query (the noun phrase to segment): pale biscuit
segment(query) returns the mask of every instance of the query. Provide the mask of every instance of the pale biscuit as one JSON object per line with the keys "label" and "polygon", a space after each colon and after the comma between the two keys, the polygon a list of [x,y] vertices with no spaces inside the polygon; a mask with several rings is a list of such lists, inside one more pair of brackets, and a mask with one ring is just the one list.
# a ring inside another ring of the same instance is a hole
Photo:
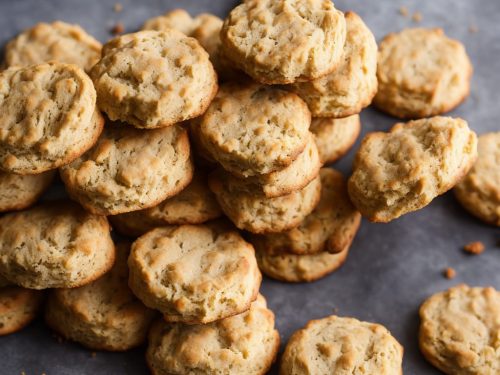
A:
{"label": "pale biscuit", "polygon": [[373,323],[360,321],[354,318],[330,316],[325,318],[311,321],[303,328],[295,332],[289,340],[281,361],[280,375],[332,374],[402,375],[402,366],[403,348],[384,326]]}
{"label": "pale biscuit", "polygon": [[0,141],[0,170],[21,174],[37,174],[67,164],[82,154],[91,147],[102,131],[103,119],[96,109],[96,93],[91,80],[81,69],[74,65],[52,62],[23,68],[13,67],[0,73]]}
{"label": "pale biscuit", "polygon": [[377,73],[379,88],[374,100],[375,105],[383,111],[400,118],[417,118],[428,117],[448,112],[458,105],[468,96],[470,88],[470,80],[473,69],[472,65],[463,45],[458,41],[448,38],[441,29],[429,29],[417,28],[415,29],[406,29],[398,33],[392,33],[385,37],[379,46],[378,67]]}
{"label": "pale biscuit", "polygon": [[376,132],[365,137],[356,155],[353,167],[353,172],[348,184],[350,198],[362,215],[375,222],[388,222],[406,213],[420,209],[430,203],[433,199],[449,190],[465,176],[477,158],[477,137],[464,120],[440,116],[397,124],[388,133]]}
{"label": "pale biscuit", "polygon": [[36,316],[39,309],[43,301],[43,292],[15,286],[0,287],[0,336],[7,335],[19,331],[29,324]]}
{"label": "pale biscuit", "polygon": [[500,132],[495,132],[482,135],[478,137],[478,158],[468,174],[454,189],[454,193],[461,204],[471,213],[485,222],[496,226],[500,226]]}
{"label": "pale biscuit", "polygon": [[246,311],[256,297],[261,283],[261,275],[258,268],[253,247],[242,239],[237,232],[218,223],[210,225],[188,225],[158,228],[147,233],[134,242],[128,264],[130,269],[129,285],[133,291],[147,306],[161,310],[166,321],[193,324],[207,323]]}
{"label": "pale biscuit", "polygon": [[90,71],[97,93],[99,107],[113,120],[125,121],[136,127],[149,129],[169,126],[200,115],[204,112],[217,92],[217,76],[206,52],[195,39],[188,37],[176,30],[171,29],[167,32],[145,31],[125,35],[110,41],[108,46],[103,49],[103,57]]}
{"label": "pale biscuit", "polygon": [[346,24],[343,13],[335,9],[334,4],[329,0],[248,0],[232,10],[225,21],[220,34],[224,53],[240,68],[257,81],[268,84],[284,84],[315,79],[332,72],[341,62],[346,35]]}
{"label": "pale biscuit", "polygon": [[150,330],[149,343],[146,354],[146,359],[151,372],[155,375],[216,374],[230,374],[265,375],[274,361],[278,352],[280,339],[278,331],[274,327],[274,314],[268,309],[264,298],[260,295],[247,312],[208,324],[187,326],[182,324],[170,324],[163,321],[157,321]]}
{"label": "pale biscuit", "polygon": [[474,288],[462,284],[443,292],[437,293],[424,302],[420,309],[421,322],[419,336],[419,346],[426,359],[446,374],[455,375],[491,375],[500,373],[500,355],[498,351],[498,334],[500,330],[500,293],[491,287],[485,288],[478,287]]}
{"label": "pale biscuit", "polygon": [[87,153],[61,169],[61,176],[70,196],[92,213],[106,215],[128,212],[153,206],[181,191],[192,180],[193,168],[187,131],[178,125],[145,131],[121,123],[107,124],[107,126],[98,141]]}
{"label": "pale biscuit", "polygon": [[48,202],[25,211],[7,214],[0,218],[0,273],[10,281],[26,288],[36,289],[77,287],[84,285],[96,279],[105,273],[112,267],[115,257],[115,249],[110,234],[110,227],[105,217],[90,214],[74,203],[66,201]]}

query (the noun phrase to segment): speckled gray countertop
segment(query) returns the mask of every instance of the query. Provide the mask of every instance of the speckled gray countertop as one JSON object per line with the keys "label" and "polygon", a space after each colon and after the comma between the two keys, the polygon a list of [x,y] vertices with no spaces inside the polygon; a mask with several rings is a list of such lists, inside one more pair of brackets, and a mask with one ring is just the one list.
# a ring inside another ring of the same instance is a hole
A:
{"label": "speckled gray countertop", "polygon": [[[276,315],[276,323],[284,345],[293,331],[303,326],[308,320],[323,317],[333,313],[381,323],[389,329],[405,348],[404,374],[439,374],[422,357],[417,348],[418,307],[427,296],[461,282],[476,285],[500,287],[500,230],[485,225],[467,214],[459,205],[451,194],[447,193],[432,202],[428,207],[387,224],[371,224],[364,219],[347,261],[340,270],[317,282],[310,284],[292,285],[265,279],[261,290]],[[343,10],[353,10],[360,14],[379,40],[387,33],[413,26],[442,27],[447,34],[464,42],[475,67],[470,98],[451,115],[464,117],[478,134],[499,130],[500,105],[499,101],[500,77],[500,1],[496,0],[393,0],[336,0],[336,6]],[[0,43],[4,43],[19,32],[39,21],[61,20],[79,24],[103,42],[110,37],[109,30],[118,21],[123,22],[127,31],[134,31],[148,18],[177,7],[186,8],[190,13],[211,12],[223,17],[238,2],[234,0],[193,0],[185,1],[163,0],[121,0],[123,12],[113,13],[114,0],[0,0]],[[19,333],[0,338],[0,374],[54,375],[71,374],[147,374],[142,348],[125,353],[98,353],[94,356],[79,345],[67,342],[59,343],[40,320]],[[386,130],[396,121],[372,109],[362,112],[363,134],[376,130]],[[464,244],[478,240],[485,242],[486,250],[481,256],[467,256],[461,249]],[[334,167],[349,173],[353,155],[353,151]],[[457,278],[446,280],[441,273],[446,266],[456,268]],[[422,21],[417,24],[410,17],[416,10],[422,14]],[[60,185],[48,194],[54,196],[64,191]],[[398,10],[403,6],[409,10],[409,16],[403,17]]]}

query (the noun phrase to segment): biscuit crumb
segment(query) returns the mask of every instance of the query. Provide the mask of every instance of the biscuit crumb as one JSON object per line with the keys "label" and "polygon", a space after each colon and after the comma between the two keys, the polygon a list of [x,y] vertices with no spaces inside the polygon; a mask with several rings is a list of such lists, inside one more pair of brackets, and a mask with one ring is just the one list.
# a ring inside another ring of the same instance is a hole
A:
{"label": "biscuit crumb", "polygon": [[125,29],[123,23],[119,22],[111,29],[111,33],[115,35],[117,35],[123,33]]}
{"label": "biscuit crumb", "polygon": [[94,358],[96,357],[97,353],[95,352],[91,352],[91,357]]}
{"label": "biscuit crumb", "polygon": [[451,279],[455,278],[456,274],[456,273],[455,269],[449,267],[445,269],[443,273],[444,275],[447,279]]}
{"label": "biscuit crumb", "polygon": [[26,372],[25,371],[21,371],[21,375],[26,375]]}
{"label": "biscuit crumb", "polygon": [[115,13],[119,13],[122,12],[123,8],[122,4],[120,3],[115,3],[113,7],[113,9]]}
{"label": "biscuit crumb", "polygon": [[418,23],[422,21],[422,14],[418,11],[413,14],[412,19],[414,22]]}
{"label": "biscuit crumb", "polygon": [[477,33],[478,31],[478,27],[475,25],[470,25],[469,28],[469,32],[472,33]]}
{"label": "biscuit crumb", "polygon": [[339,309],[336,307],[332,309],[333,314],[338,314]]}
{"label": "biscuit crumb", "polygon": [[409,13],[408,8],[404,6],[401,6],[399,9],[400,16],[401,14],[403,17],[407,17]]}
{"label": "biscuit crumb", "polygon": [[474,241],[476,242],[472,242],[464,246],[463,250],[473,255],[478,255],[482,253],[484,251],[485,247],[483,243],[479,241]]}

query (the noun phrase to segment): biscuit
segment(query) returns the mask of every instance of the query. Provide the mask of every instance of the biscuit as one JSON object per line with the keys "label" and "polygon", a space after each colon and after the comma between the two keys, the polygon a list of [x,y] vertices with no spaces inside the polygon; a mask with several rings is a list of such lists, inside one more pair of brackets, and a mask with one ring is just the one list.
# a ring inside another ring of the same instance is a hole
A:
{"label": "biscuit", "polygon": [[209,186],[214,193],[223,211],[229,218],[239,229],[246,230],[253,233],[272,233],[285,231],[297,226],[301,223],[306,216],[310,214],[319,202],[321,193],[321,184],[319,176],[314,179],[307,185],[303,188],[286,195],[274,198],[268,198],[262,194],[255,194],[250,192],[233,190],[228,190],[228,186],[216,172],[209,177]]}
{"label": "biscuit", "polygon": [[322,162],[325,164],[333,163],[345,155],[354,144],[360,133],[361,129],[361,125],[359,115],[353,115],[348,117],[338,119],[330,118],[313,118],[311,124],[310,131],[314,134],[316,143]]}
{"label": "biscuit", "polygon": [[305,148],[308,140],[308,131],[311,121],[311,116],[306,104],[295,94],[274,87],[255,84],[231,84],[222,85],[214,100],[198,123],[199,137],[203,145],[213,158],[217,161],[229,172],[245,177],[268,173],[282,169],[291,164]]}
{"label": "biscuit", "polygon": [[0,73],[0,130],[0,170],[21,174],[36,174],[65,165],[82,154],[91,147],[102,131],[103,119],[95,108],[96,93],[89,77],[79,67],[55,62],[51,62],[23,68],[12,67]]}
{"label": "biscuit", "polygon": [[96,279],[108,271],[112,267],[115,256],[115,249],[110,234],[110,228],[106,218],[88,213],[79,206],[68,201],[49,202],[21,212],[10,213],[0,217],[0,273],[10,281],[26,288],[36,289],[57,288],[70,288],[84,285]]}
{"label": "biscuit", "polygon": [[346,24],[343,13],[335,9],[334,4],[328,0],[248,0],[232,10],[225,21],[220,34],[224,54],[240,68],[257,81],[267,84],[284,84],[315,79],[332,72],[341,62],[346,35]]}
{"label": "biscuit", "polygon": [[349,196],[362,215],[375,222],[388,222],[406,213],[420,209],[430,203],[433,199],[449,190],[465,176],[477,158],[477,138],[475,133],[469,129],[467,122],[459,118],[436,117],[396,124],[388,133],[379,132],[371,133],[364,138],[355,158],[352,174],[348,183]]}
{"label": "biscuit", "polygon": [[455,195],[461,204],[471,213],[485,222],[496,226],[500,226],[500,132],[495,132],[482,135],[478,137],[478,158],[470,171],[462,181],[454,187],[454,191]]}
{"label": "biscuit", "polygon": [[0,212],[3,212],[15,210],[21,210],[33,205],[50,185],[56,172],[54,171],[48,171],[46,172],[34,175],[21,175],[10,173],[0,172]]}
{"label": "biscuit", "polygon": [[147,209],[108,217],[117,231],[123,235],[137,237],[157,227],[170,225],[193,224],[200,224],[210,220],[215,219],[221,216],[222,212],[213,194],[208,187],[207,180],[207,176],[202,173],[197,172],[188,186],[178,194],[162,202],[158,205]]}
{"label": "biscuit", "polygon": [[98,96],[98,104],[111,120],[119,120],[129,123],[138,128],[150,129],[169,126],[200,115],[204,112],[217,92],[217,76],[206,52],[195,39],[187,37],[181,32],[171,29],[167,32],[147,31],[124,35],[110,41],[108,46],[103,49],[103,57],[90,71]]}
{"label": "biscuit", "polygon": [[280,339],[278,332],[274,327],[274,313],[268,309],[264,298],[260,295],[247,312],[204,325],[196,325],[170,324],[163,321],[157,321],[150,330],[146,359],[148,365],[153,375],[214,374],[231,374],[262,375],[266,374],[277,355]]}
{"label": "biscuit", "polygon": [[303,328],[295,332],[289,340],[281,361],[280,375],[325,374],[351,374],[402,375],[402,366],[403,348],[384,326],[373,323],[360,321],[354,318],[330,316],[325,318],[311,321]]}
{"label": "biscuit", "polygon": [[116,248],[116,261],[112,269],[97,280],[80,288],[62,289],[55,289],[50,292],[45,311],[45,320],[50,327],[66,338],[80,343],[91,349],[98,350],[124,351],[142,344],[146,339],[150,324],[155,315],[154,311],[147,308],[134,296],[127,285],[128,275],[127,261],[130,245],[126,243],[119,243]]}
{"label": "biscuit", "polygon": [[398,33],[392,33],[385,37],[379,46],[378,65],[377,75],[379,88],[373,103],[380,109],[394,116],[402,118],[417,118],[428,117],[448,112],[460,104],[468,96],[473,67],[463,45],[458,41],[448,38],[441,29],[432,29],[417,28],[406,29]]}
{"label": "biscuit", "polygon": [[88,72],[100,58],[102,46],[100,42],[85,32],[80,26],[69,24],[60,21],[56,21],[50,24],[44,23],[39,23],[31,28],[24,31],[6,45],[5,50],[5,63],[7,67],[16,66],[28,66],[50,61],[52,60],[69,64],[74,64]]}
{"label": "biscuit", "polygon": [[372,33],[357,14],[353,12],[347,12],[345,16],[347,31],[347,35],[341,64],[332,73],[309,82],[299,83],[290,86],[291,90],[297,93],[307,104],[314,117],[327,117],[342,118],[359,113],[362,109],[370,104],[377,91],[377,44]]}
{"label": "biscuit", "polygon": [[190,149],[187,131],[178,125],[165,128],[144,131],[119,123],[107,125],[99,140],[87,153],[61,169],[61,177],[71,197],[76,200],[92,213],[104,215],[117,214],[151,207],[181,191],[192,180],[193,166],[190,157]]}
{"label": "biscuit", "polygon": [[7,335],[19,331],[29,324],[36,316],[39,309],[43,301],[43,292],[38,291],[15,286],[0,287],[0,336]]}
{"label": "biscuit", "polygon": [[188,225],[158,228],[147,233],[134,242],[128,264],[130,269],[129,285],[133,291],[147,306],[161,310],[166,321],[193,324],[207,323],[246,311],[257,295],[261,281],[261,275],[258,268],[253,247],[242,239],[237,232],[218,223],[211,225]]}
{"label": "biscuit", "polygon": [[419,334],[419,346],[425,358],[436,367],[446,374],[455,375],[471,375],[496,374],[500,373],[500,358],[498,352],[498,341],[500,306],[500,293],[491,287],[485,288],[478,287],[474,288],[462,284],[443,292],[437,293],[424,302],[420,309],[420,316],[421,322]]}

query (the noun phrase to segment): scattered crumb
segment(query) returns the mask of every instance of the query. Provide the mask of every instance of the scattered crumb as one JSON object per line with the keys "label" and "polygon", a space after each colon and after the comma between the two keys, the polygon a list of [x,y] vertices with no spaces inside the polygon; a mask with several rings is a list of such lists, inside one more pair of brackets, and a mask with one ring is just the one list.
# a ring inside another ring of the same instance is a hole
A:
{"label": "scattered crumb", "polygon": [[477,242],[472,242],[464,246],[463,250],[473,255],[478,255],[480,254],[484,251],[485,247],[483,243],[479,241],[475,241]]}
{"label": "scattered crumb", "polygon": [[91,357],[94,358],[95,358],[97,353],[95,352],[91,352]]}
{"label": "scattered crumb", "polygon": [[115,35],[117,35],[123,33],[125,29],[123,23],[119,22],[111,29],[111,33]]}
{"label": "scattered crumb", "polygon": [[115,3],[113,7],[113,9],[115,13],[119,13],[122,12],[123,8],[122,4],[120,3]]}
{"label": "scattered crumb", "polygon": [[401,15],[405,17],[407,17],[409,14],[408,8],[404,6],[401,6],[399,9],[400,16]]}
{"label": "scattered crumb", "polygon": [[335,307],[335,308],[332,309],[333,314],[337,314],[339,310],[339,309]]}
{"label": "scattered crumb", "polygon": [[478,27],[475,25],[470,25],[469,28],[469,32],[472,33],[477,33],[478,31]]}
{"label": "scattered crumb", "polygon": [[414,22],[418,23],[422,21],[422,14],[418,11],[413,14],[412,19]]}
{"label": "scattered crumb", "polygon": [[444,277],[448,278],[446,279],[451,279],[455,278],[456,274],[456,273],[455,269],[449,267],[445,269],[443,273]]}
{"label": "scattered crumb", "polygon": [[26,372],[25,371],[21,371],[21,375],[26,375]]}

